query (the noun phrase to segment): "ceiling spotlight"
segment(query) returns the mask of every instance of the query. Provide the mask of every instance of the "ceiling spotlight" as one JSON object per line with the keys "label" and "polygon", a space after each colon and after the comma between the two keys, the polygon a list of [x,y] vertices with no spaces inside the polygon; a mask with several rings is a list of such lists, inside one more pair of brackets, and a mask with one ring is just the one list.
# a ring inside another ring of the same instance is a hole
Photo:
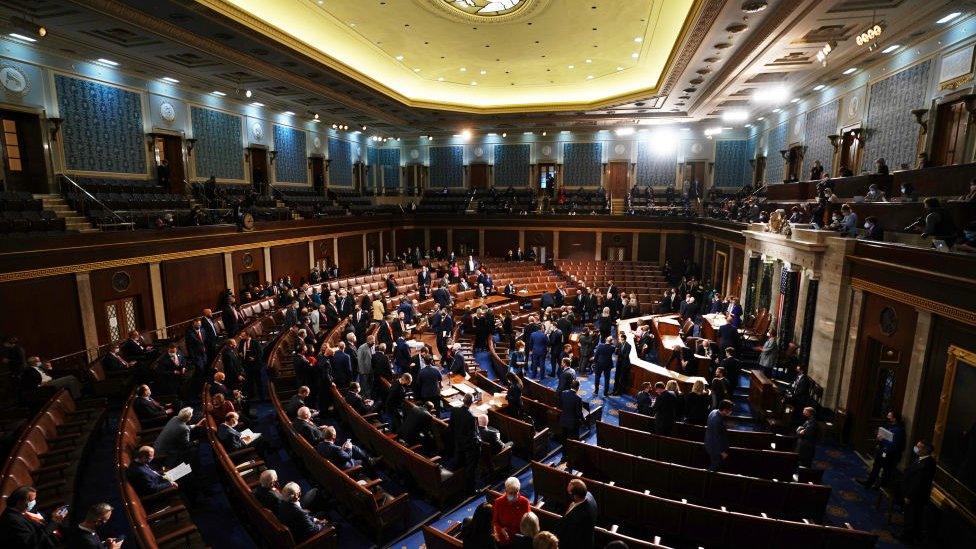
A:
{"label": "ceiling spotlight", "polygon": [[162,80],[169,83],[175,84],[180,82],[179,80],[171,77],[166,76],[168,77],[162,77],[161,80]]}
{"label": "ceiling spotlight", "polygon": [[366,125],[362,125],[364,126],[361,126],[361,130],[364,131],[368,130]]}
{"label": "ceiling spotlight", "polygon": [[623,71],[624,69],[625,68],[621,66],[617,66],[616,69],[618,71]]}
{"label": "ceiling spotlight", "polygon": [[961,15],[961,12],[953,12],[940,19],[935,22],[941,24],[947,23],[955,19]]}
{"label": "ceiling spotlight", "polygon": [[477,82],[475,81],[471,81],[470,84],[472,86],[476,86],[477,84]]}
{"label": "ceiling spotlight", "polygon": [[470,129],[463,129],[461,133],[462,138],[466,139],[470,139],[472,135],[472,133]]}
{"label": "ceiling spotlight", "polygon": [[763,121],[764,119],[764,117],[758,117],[757,120],[759,121]]}
{"label": "ceiling spotlight", "polygon": [[847,69],[841,74],[848,75],[849,75],[857,71],[858,70],[856,67],[852,67]]}
{"label": "ceiling spotlight", "polygon": [[460,72],[466,72],[467,69],[464,67],[460,67]]}
{"label": "ceiling spotlight", "polygon": [[635,58],[639,58],[639,53],[635,52],[631,54],[631,57],[637,59]]}
{"label": "ceiling spotlight", "polygon": [[507,132],[504,132],[500,135],[504,138],[507,137]]}
{"label": "ceiling spotlight", "polygon": [[246,89],[245,92],[245,97],[249,98],[252,96],[252,92],[250,89]]}
{"label": "ceiling spotlight", "polygon": [[294,116],[295,113],[291,111],[285,111],[281,113],[281,114],[285,116]]}
{"label": "ceiling spotlight", "polygon": [[338,129],[338,125],[336,124],[332,124],[332,129]]}
{"label": "ceiling spotlight", "polygon": [[738,109],[740,110],[732,110],[724,111],[721,117],[723,121],[728,122],[743,122],[748,119],[748,112],[745,110]]}
{"label": "ceiling spotlight", "polygon": [[443,82],[444,81],[444,77],[439,77],[436,79],[440,82]]}
{"label": "ceiling spotlight", "polygon": [[541,135],[544,136],[548,135],[547,134],[546,130],[545,132],[544,130]]}
{"label": "ceiling spotlight", "polygon": [[101,64],[110,66],[115,67],[119,66],[119,63],[115,61],[105,58],[97,58],[96,62]]}
{"label": "ceiling spotlight", "polygon": [[212,95],[221,97],[226,96],[226,93],[224,92],[218,91],[216,90],[211,92]]}
{"label": "ceiling spotlight", "polygon": [[826,86],[822,84],[819,84],[813,87],[814,92],[815,91],[819,91],[825,88]]}
{"label": "ceiling spotlight", "polygon": [[419,68],[414,68],[413,71],[416,72],[421,72],[421,69]]}
{"label": "ceiling spotlight", "polygon": [[255,101],[250,104],[255,107],[263,107],[265,106],[263,103]]}
{"label": "ceiling spotlight", "polygon": [[790,100],[790,103],[794,103],[794,104],[799,102],[801,100],[798,98],[794,98]]}
{"label": "ceiling spotlight", "polygon": [[31,37],[18,33],[10,33],[9,36],[23,41],[30,42],[36,42],[37,40]]}
{"label": "ceiling spotlight", "polygon": [[781,109],[779,108],[775,108],[771,111],[774,113],[778,113],[781,112]]}
{"label": "ceiling spotlight", "polygon": [[433,136],[432,135],[428,135],[427,137],[428,141],[432,141],[433,140]]}
{"label": "ceiling spotlight", "polygon": [[33,22],[19,16],[12,16],[9,21],[12,26],[23,31],[25,35],[37,36],[42,38],[46,36],[47,32],[46,27]]}
{"label": "ceiling spotlight", "polygon": [[589,75],[585,78],[587,78],[587,80],[591,80],[595,77],[593,75]]}
{"label": "ceiling spotlight", "polygon": [[756,13],[760,12],[764,10],[768,7],[768,2],[765,0],[746,0],[741,6],[742,11],[749,14]]}
{"label": "ceiling spotlight", "polygon": [[319,120],[319,115],[320,114],[316,113],[313,115],[313,119],[317,121]]}
{"label": "ceiling spotlight", "polygon": [[634,40],[634,42],[639,43],[643,42],[643,38],[641,37],[635,37]]}
{"label": "ceiling spotlight", "polygon": [[893,44],[883,49],[882,52],[884,54],[888,54],[893,52],[901,47],[899,44]]}
{"label": "ceiling spotlight", "polygon": [[482,69],[480,72],[481,75],[485,75],[487,74],[487,70]]}
{"label": "ceiling spotlight", "polygon": [[630,127],[623,127],[615,129],[615,134],[618,136],[626,136],[634,134],[634,128]]}
{"label": "ceiling spotlight", "polygon": [[592,63],[592,59],[586,59],[585,62],[589,64],[590,63]]}
{"label": "ceiling spotlight", "polygon": [[573,69],[576,67],[573,65],[568,65],[568,69]]}
{"label": "ceiling spotlight", "polygon": [[404,58],[404,56],[402,55],[398,55],[394,58],[398,61],[402,61]]}

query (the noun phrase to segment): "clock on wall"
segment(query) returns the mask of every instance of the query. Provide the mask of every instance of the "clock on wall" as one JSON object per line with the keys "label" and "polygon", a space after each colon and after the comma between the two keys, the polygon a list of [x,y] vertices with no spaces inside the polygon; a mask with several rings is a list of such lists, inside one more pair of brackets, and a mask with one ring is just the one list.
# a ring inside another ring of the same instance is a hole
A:
{"label": "clock on wall", "polygon": [[898,319],[894,310],[890,307],[885,307],[881,310],[879,321],[882,332],[886,335],[890,335],[894,334],[898,327]]}
{"label": "clock on wall", "polygon": [[614,153],[617,155],[623,155],[626,150],[626,149],[625,145],[621,144],[617,144],[614,148]]}
{"label": "clock on wall", "polygon": [[702,153],[703,149],[703,148],[702,144],[698,143],[693,143],[690,148],[691,152],[694,154],[698,154]]}
{"label": "clock on wall", "polygon": [[0,82],[5,90],[16,94],[25,95],[30,89],[30,81],[25,73],[16,67],[10,66],[0,67]]}
{"label": "clock on wall", "polygon": [[542,154],[545,156],[550,156],[552,153],[552,147],[549,145],[544,145],[542,149]]}
{"label": "clock on wall", "polygon": [[313,145],[316,149],[320,148],[322,143],[320,137],[316,135],[313,139]]}
{"label": "clock on wall", "polygon": [[254,122],[251,126],[250,130],[252,135],[253,139],[257,140],[261,140],[263,137],[263,129],[262,125],[258,122]]}
{"label": "clock on wall", "polygon": [[418,150],[414,149],[409,152],[411,159],[415,160],[419,158],[420,154]]}
{"label": "clock on wall", "polygon": [[176,117],[176,112],[175,108],[171,103],[167,102],[162,102],[159,106],[159,113],[162,119],[167,122],[173,122]]}
{"label": "clock on wall", "polygon": [[125,271],[117,271],[112,275],[111,284],[114,290],[118,292],[123,292],[127,290],[131,283],[131,276]]}

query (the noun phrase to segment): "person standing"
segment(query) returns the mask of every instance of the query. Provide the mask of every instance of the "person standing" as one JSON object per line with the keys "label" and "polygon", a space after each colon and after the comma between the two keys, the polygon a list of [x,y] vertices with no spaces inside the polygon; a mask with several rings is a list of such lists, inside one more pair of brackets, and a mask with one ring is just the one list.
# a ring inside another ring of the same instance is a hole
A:
{"label": "person standing", "polygon": [[519,533],[523,516],[530,512],[529,499],[520,493],[520,481],[514,477],[509,477],[504,484],[504,493],[494,500],[492,507],[492,521],[494,536],[499,546],[503,547],[510,546],[515,537]]}
{"label": "person standing", "polygon": [[666,390],[664,382],[656,382],[654,388],[655,392],[657,396],[651,409],[654,416],[654,430],[657,435],[670,436],[677,416],[678,402],[678,397],[673,392]]}
{"label": "person standing", "polygon": [[797,438],[796,448],[798,455],[798,462],[800,466],[811,467],[813,458],[815,454],[816,445],[820,438],[820,428],[815,416],[815,408],[807,406],[802,410],[803,422],[796,430]]}
{"label": "person standing", "polygon": [[729,444],[727,428],[724,420],[730,415],[733,409],[733,405],[731,401],[727,400],[723,400],[717,409],[711,411],[708,417],[704,442],[706,450],[709,456],[710,462],[709,471],[718,471],[728,457]]}
{"label": "person standing", "polygon": [[598,395],[600,387],[600,379],[603,378],[604,382],[604,389],[603,396],[608,397],[609,395],[610,377],[613,366],[613,356],[615,352],[611,337],[607,336],[602,343],[598,344],[594,351],[594,396]]}
{"label": "person standing", "polygon": [[616,351],[617,358],[616,365],[616,370],[614,380],[614,386],[612,394],[617,395],[623,395],[629,389],[628,380],[631,366],[630,363],[630,355],[632,348],[631,344],[627,341],[626,334],[620,332],[619,337],[619,345]]}
{"label": "person standing", "polygon": [[457,465],[463,467],[468,493],[472,493],[475,488],[481,448],[481,441],[478,431],[476,419],[469,409],[473,403],[473,397],[469,394],[464,394],[461,407],[452,407],[449,423],[455,446],[455,458]]}
{"label": "person standing", "polygon": [[877,442],[872,467],[868,478],[857,481],[866,488],[871,489],[880,477],[883,481],[888,479],[899,463],[905,447],[905,430],[898,415],[893,409],[886,413],[887,424],[883,428],[888,434],[883,433],[880,428],[877,437]]}
{"label": "person standing", "polygon": [[584,419],[583,410],[586,405],[578,393],[580,384],[578,380],[573,379],[568,387],[559,393],[560,414],[559,423],[565,439],[574,440],[578,440],[581,426]]}
{"label": "person standing", "polygon": [[917,540],[924,526],[925,512],[930,496],[936,470],[936,461],[932,454],[933,447],[925,441],[918,441],[914,447],[915,459],[906,469],[901,483],[901,495],[904,500],[904,528],[898,539],[907,543],[912,543]]}
{"label": "person standing", "polygon": [[558,524],[558,531],[559,547],[566,549],[593,549],[595,545],[594,533],[598,512],[597,504],[592,494],[588,492],[587,486],[582,479],[574,478],[568,482],[567,491],[570,501],[569,507]]}

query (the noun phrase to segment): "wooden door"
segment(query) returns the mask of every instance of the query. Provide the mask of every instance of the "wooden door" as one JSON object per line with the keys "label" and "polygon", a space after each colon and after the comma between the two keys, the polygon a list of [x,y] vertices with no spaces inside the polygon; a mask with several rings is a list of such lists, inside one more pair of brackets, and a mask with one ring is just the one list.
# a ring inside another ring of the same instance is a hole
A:
{"label": "wooden door", "polygon": [[2,190],[11,191],[22,191],[34,193],[48,193],[48,186],[39,115],[12,111],[0,111],[0,140],[2,140],[3,178]]}
{"label": "wooden door", "polygon": [[268,181],[268,161],[267,150],[262,148],[250,148],[249,152],[251,168],[251,179],[254,190],[257,194],[262,194]]}
{"label": "wooden door", "polygon": [[860,151],[862,143],[857,132],[853,131],[845,131],[843,134],[839,166],[837,169],[839,175],[842,168],[848,168],[856,176],[859,170]]}
{"label": "wooden door", "polygon": [[799,181],[801,178],[801,172],[804,156],[804,147],[800,145],[795,145],[789,148],[787,159],[787,179],[790,181]]}
{"label": "wooden door", "polygon": [[965,147],[967,135],[968,117],[964,99],[940,105],[937,111],[932,159],[937,166],[960,164],[964,162]]}
{"label": "wooden door", "polygon": [[755,159],[755,168],[754,170],[753,185],[755,189],[764,179],[764,175],[766,162],[766,157],[760,156]]}
{"label": "wooden door", "polygon": [[626,248],[623,247],[607,246],[604,251],[603,259],[609,261],[625,261],[627,252]]}
{"label": "wooden door", "polygon": [[866,344],[860,346],[851,388],[851,415],[853,422],[851,435],[854,449],[864,455],[870,455],[875,447],[877,429],[885,423],[886,414],[890,410],[901,410],[906,387],[909,354],[887,346],[868,336]]}
{"label": "wooden door", "polygon": [[608,162],[606,170],[605,187],[609,198],[624,198],[628,192],[628,184],[629,162]]}
{"label": "wooden door", "polygon": [[[690,182],[696,180],[700,182],[702,188],[704,188],[706,177],[707,161],[688,161],[682,167],[682,184],[686,181]],[[684,191],[685,190],[682,186],[680,190]]]}
{"label": "wooden door", "polygon": [[134,296],[125,298],[103,302],[106,313],[106,332],[109,336],[109,341],[120,341],[126,338],[128,333],[133,330],[139,331],[141,328],[139,321],[140,316],[138,307],[139,303],[138,296]]}
{"label": "wooden door", "polygon": [[472,164],[469,166],[470,182],[470,188],[475,189],[487,189],[489,185],[489,179],[488,175],[489,165],[484,163],[477,164]]}
{"label": "wooden door", "polygon": [[325,196],[326,190],[324,159],[321,157],[310,157],[313,186],[316,193],[317,194]]}

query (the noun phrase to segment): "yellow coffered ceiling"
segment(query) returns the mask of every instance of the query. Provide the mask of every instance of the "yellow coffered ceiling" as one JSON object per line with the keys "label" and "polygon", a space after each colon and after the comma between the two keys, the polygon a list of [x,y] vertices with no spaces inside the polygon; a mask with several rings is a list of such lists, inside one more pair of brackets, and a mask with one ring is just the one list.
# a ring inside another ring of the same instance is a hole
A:
{"label": "yellow coffered ceiling", "polygon": [[409,105],[478,113],[491,113],[587,109],[628,98],[644,98],[653,96],[702,0],[196,0],[283,44],[302,52]]}

